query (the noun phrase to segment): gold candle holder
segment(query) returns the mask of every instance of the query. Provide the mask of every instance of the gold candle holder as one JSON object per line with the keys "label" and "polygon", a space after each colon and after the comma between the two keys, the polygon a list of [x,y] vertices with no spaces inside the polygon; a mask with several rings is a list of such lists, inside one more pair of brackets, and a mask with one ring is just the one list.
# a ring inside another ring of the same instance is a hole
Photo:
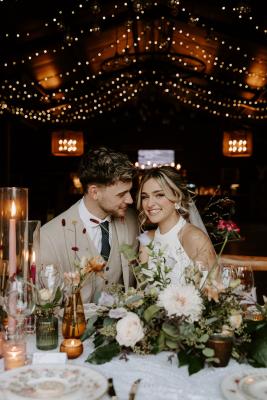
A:
{"label": "gold candle holder", "polygon": [[64,339],[60,346],[60,352],[64,352],[68,354],[67,355],[68,359],[74,359],[80,356],[83,352],[83,345],[80,339],[70,338],[72,339]]}
{"label": "gold candle holder", "polygon": [[219,359],[219,363],[213,363],[214,368],[215,367],[223,367],[227,366],[230,359],[233,345],[233,338],[234,337],[230,336],[223,335],[219,333],[211,335],[207,343],[208,347],[213,349],[215,353],[214,356],[215,357]]}

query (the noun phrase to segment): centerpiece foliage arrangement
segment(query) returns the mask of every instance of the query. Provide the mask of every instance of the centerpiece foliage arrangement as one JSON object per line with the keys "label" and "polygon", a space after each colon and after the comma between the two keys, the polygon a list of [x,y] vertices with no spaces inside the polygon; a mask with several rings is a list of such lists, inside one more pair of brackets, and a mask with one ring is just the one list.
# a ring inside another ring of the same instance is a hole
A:
{"label": "centerpiece foliage arrangement", "polygon": [[[133,269],[137,284],[137,288],[130,288],[126,293],[121,286],[115,285],[107,292],[102,292],[97,305],[92,304],[92,314],[88,321],[86,330],[83,335],[82,340],[92,337],[95,349],[85,361],[97,364],[104,363],[119,355],[127,360],[127,354],[133,352],[140,355],[153,354],[163,351],[173,352],[177,354],[178,366],[188,365],[189,374],[196,373],[207,364],[215,364],[219,362],[215,355],[214,351],[209,345],[209,340],[213,333],[231,337],[233,344],[232,357],[241,362],[248,362],[256,366],[267,366],[267,345],[265,344],[267,304],[261,306],[256,303],[255,308],[261,317],[261,322],[249,321],[244,318],[244,311],[241,300],[240,280],[232,280],[226,288],[218,277],[220,274],[218,261],[208,273],[204,271],[198,263],[193,263],[186,268],[184,282],[175,285],[171,284],[168,274],[171,269],[163,249],[155,248],[151,242],[146,244],[150,257],[153,261],[153,268],[147,264],[140,264],[138,257],[129,245],[122,245],[121,250]],[[231,220],[217,219],[216,224],[216,235],[217,243],[221,243],[221,249],[218,256],[218,260],[228,240],[235,240],[239,238],[239,228]],[[251,352],[252,342],[256,338],[256,351]]]}

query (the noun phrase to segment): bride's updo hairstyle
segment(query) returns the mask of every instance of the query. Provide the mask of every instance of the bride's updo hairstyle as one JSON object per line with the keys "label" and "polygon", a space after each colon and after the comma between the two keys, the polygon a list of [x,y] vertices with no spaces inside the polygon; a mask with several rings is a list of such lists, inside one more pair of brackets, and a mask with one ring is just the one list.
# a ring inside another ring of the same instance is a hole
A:
{"label": "bride's updo hairstyle", "polygon": [[166,166],[160,166],[162,167],[148,169],[141,178],[137,194],[137,208],[139,212],[139,219],[141,227],[145,224],[147,218],[142,207],[142,193],[144,184],[149,180],[152,179],[156,180],[164,192],[166,197],[171,201],[175,203],[175,207],[181,216],[182,215],[187,221],[189,217],[189,206],[191,202],[191,197],[186,186],[181,177],[179,173],[174,167]]}

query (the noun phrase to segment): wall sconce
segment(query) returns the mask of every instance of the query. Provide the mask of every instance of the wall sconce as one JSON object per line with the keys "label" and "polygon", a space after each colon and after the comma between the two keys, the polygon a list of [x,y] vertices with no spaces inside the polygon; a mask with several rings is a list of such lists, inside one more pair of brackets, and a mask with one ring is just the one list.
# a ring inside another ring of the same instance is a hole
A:
{"label": "wall sconce", "polygon": [[83,132],[62,130],[63,131],[58,131],[52,132],[51,151],[54,156],[81,156],[84,152],[84,143]]}
{"label": "wall sconce", "polygon": [[227,157],[250,157],[252,154],[252,133],[248,131],[244,130],[236,130],[238,131],[224,132],[223,137],[223,155]]}

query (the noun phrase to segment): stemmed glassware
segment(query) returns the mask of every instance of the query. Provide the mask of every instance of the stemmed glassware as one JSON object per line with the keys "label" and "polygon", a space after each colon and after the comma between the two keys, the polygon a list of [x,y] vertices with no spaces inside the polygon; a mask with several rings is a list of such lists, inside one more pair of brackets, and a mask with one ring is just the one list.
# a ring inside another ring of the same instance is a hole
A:
{"label": "stemmed glassware", "polygon": [[254,285],[254,276],[252,268],[249,264],[245,265],[235,264],[226,264],[221,267],[221,272],[222,282],[225,288],[230,286],[231,282],[238,279],[240,282],[236,289],[236,293],[240,296],[242,304],[247,305],[256,303],[256,295]]}
{"label": "stemmed glassware", "polygon": [[20,276],[16,276],[8,279],[4,295],[4,306],[6,311],[8,315],[14,318],[16,322],[15,332],[10,332],[11,334],[15,334],[16,339],[20,339],[24,332],[24,321],[28,316],[32,314],[35,308],[36,300],[36,290],[33,284],[29,281],[25,280]]}

